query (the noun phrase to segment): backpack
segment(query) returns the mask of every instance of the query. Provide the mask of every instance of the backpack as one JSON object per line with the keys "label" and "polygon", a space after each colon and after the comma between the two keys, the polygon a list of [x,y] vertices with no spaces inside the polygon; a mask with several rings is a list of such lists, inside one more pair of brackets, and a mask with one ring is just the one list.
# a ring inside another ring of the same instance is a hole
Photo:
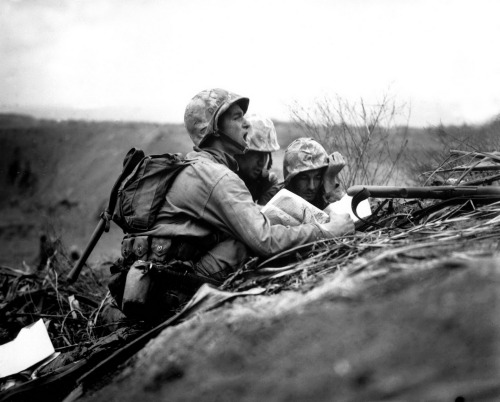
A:
{"label": "backpack", "polygon": [[180,154],[164,153],[166,154],[144,156],[143,151],[132,149],[125,158],[124,165],[135,158],[135,164],[131,173],[122,180],[117,193],[117,198],[112,220],[127,233],[139,233],[151,229],[162,206],[167,192],[179,172],[185,167],[191,164],[191,160],[184,159]]}

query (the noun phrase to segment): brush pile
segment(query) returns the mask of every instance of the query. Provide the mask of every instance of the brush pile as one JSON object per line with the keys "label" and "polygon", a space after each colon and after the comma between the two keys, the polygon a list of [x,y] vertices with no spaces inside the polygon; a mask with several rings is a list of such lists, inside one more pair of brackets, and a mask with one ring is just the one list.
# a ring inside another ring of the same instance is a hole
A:
{"label": "brush pile", "polygon": [[50,396],[51,400],[60,400],[70,391],[74,380],[117,349],[145,331],[135,323],[128,324],[126,319],[119,329],[117,323],[102,322],[101,312],[106,306],[108,292],[104,270],[84,269],[76,283],[68,283],[66,278],[72,267],[75,258],[68,253],[59,238],[52,234],[42,236],[40,240],[40,252],[36,262],[30,265],[23,263],[23,270],[0,265],[0,344],[4,344],[15,339],[20,330],[42,319],[55,351],[53,359],[10,376],[0,379],[0,401],[19,401],[36,399],[40,395]]}
{"label": "brush pile", "polygon": [[53,344],[56,349],[68,348],[80,344],[91,343],[96,340],[99,334],[97,319],[100,304],[106,295],[107,289],[92,270],[86,270],[78,282],[71,285],[65,282],[65,277],[71,268],[72,260],[61,241],[57,237],[44,235],[40,238],[40,253],[37,262],[31,266],[24,263],[24,270],[17,269],[7,266],[0,266],[0,315],[2,323],[2,334],[0,334],[0,344],[12,339],[20,329],[41,318],[44,319]]}

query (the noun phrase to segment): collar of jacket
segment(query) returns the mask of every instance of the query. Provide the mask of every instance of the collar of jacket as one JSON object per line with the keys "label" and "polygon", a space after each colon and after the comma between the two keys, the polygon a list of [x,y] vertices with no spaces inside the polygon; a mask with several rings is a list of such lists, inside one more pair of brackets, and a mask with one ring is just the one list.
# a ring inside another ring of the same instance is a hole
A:
{"label": "collar of jacket", "polygon": [[224,165],[234,172],[236,172],[240,169],[234,157],[223,151],[213,148],[201,148],[194,146],[193,148],[196,152],[204,154],[209,157],[216,162]]}

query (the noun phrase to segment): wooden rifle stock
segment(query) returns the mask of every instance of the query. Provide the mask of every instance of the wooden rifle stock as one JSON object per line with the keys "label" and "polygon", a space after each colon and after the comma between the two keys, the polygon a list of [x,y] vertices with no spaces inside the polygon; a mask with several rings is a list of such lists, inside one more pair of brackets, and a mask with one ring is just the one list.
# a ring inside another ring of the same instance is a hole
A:
{"label": "wooden rifle stock", "polygon": [[123,169],[115,183],[111,191],[108,205],[104,212],[100,216],[100,220],[93,233],[82,255],[77,262],[68,275],[66,279],[69,284],[74,283],[77,279],[88,257],[94,248],[101,236],[103,232],[109,232],[110,224],[115,207],[121,182],[131,173],[144,156],[144,152],[138,149],[132,148],[125,157]]}
{"label": "wooden rifle stock", "polygon": [[67,283],[74,283],[77,279],[88,257],[94,248],[101,236],[104,231],[106,231],[106,226],[109,226],[109,222],[102,216],[101,216],[100,220],[93,233],[83,253],[73,268],[70,272],[67,277]]}

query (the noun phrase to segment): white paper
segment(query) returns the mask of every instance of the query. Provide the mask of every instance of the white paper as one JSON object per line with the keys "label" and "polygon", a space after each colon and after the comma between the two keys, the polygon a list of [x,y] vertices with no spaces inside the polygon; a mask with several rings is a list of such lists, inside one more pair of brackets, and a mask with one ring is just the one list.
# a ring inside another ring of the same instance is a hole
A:
{"label": "white paper", "polygon": [[275,225],[280,224],[286,226],[296,226],[302,224],[299,220],[290,215],[276,206],[271,204],[267,204],[261,211],[267,216],[271,223],[271,225]]}
{"label": "white paper", "polygon": [[[326,207],[324,211],[328,213],[331,211],[338,213],[349,213],[354,222],[356,222],[359,220],[354,214],[352,210],[352,197],[346,194],[339,200],[331,204]],[[371,215],[371,207],[367,198],[359,203],[356,209],[357,214],[361,218],[367,217]]]}
{"label": "white paper", "polygon": [[299,196],[285,189],[281,189],[261,210],[269,219],[272,224],[281,224],[287,226],[295,226],[304,223],[316,222],[321,223],[326,223],[329,219],[329,215],[327,214]]}
{"label": "white paper", "polygon": [[22,329],[14,340],[6,344],[0,345],[0,378],[15,374],[27,369],[56,353],[42,319],[36,322]]}

